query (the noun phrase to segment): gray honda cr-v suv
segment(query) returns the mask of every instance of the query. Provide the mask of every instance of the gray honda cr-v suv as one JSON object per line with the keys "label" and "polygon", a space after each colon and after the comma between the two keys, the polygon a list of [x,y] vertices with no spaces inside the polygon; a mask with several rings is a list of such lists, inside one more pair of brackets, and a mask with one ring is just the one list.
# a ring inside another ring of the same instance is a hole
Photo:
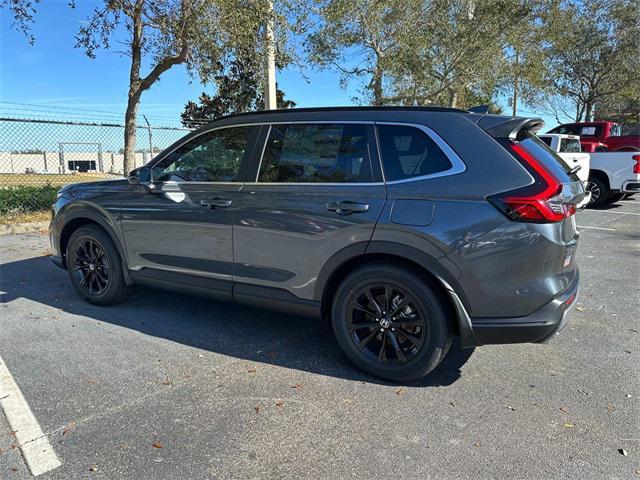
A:
{"label": "gray honda cr-v suv", "polygon": [[222,118],[184,137],[126,179],[71,185],[60,189],[50,230],[55,263],[67,269],[76,291],[89,302],[106,306],[123,300],[135,284],[172,289],[234,302],[324,318],[330,322],[341,349],[357,366],[376,376],[397,381],[413,381],[432,371],[446,355],[454,335],[459,335],[463,348],[492,343],[541,342],[563,328],[577,295],[579,278],[575,260],[577,237],[574,206],[584,197],[583,185],[567,165],[532,134],[543,125],[539,119],[484,115],[451,108],[383,108],[304,109],[243,114]]}

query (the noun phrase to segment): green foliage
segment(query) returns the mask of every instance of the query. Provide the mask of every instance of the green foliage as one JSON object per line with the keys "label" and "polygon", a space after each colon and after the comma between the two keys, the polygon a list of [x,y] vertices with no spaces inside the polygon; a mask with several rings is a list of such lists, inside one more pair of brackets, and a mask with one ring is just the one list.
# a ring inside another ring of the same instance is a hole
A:
{"label": "green foliage", "polygon": [[597,103],[606,103],[609,99],[622,96],[631,99],[640,97],[640,54],[640,11],[637,0],[586,0],[579,2],[564,0],[547,15],[546,35],[548,42],[544,49],[545,64],[547,68],[547,79],[554,96],[549,105],[551,111],[580,120],[591,120]]}
{"label": "green foliage", "polygon": [[[260,87],[259,76],[255,70],[246,67],[243,63],[235,59],[226,70],[220,62],[219,67],[221,73],[215,76],[217,87],[216,95],[210,96],[203,92],[199,100],[199,104],[189,100],[181,116],[182,124],[189,128],[197,127],[207,122],[226,115],[264,109],[264,101]],[[276,87],[277,106],[281,109],[295,107],[295,102],[285,98],[284,92]]]}
{"label": "green foliage", "polygon": [[0,189],[0,215],[11,215],[48,210],[55,201],[57,192],[59,188],[48,184],[43,186],[19,186],[3,188]]}

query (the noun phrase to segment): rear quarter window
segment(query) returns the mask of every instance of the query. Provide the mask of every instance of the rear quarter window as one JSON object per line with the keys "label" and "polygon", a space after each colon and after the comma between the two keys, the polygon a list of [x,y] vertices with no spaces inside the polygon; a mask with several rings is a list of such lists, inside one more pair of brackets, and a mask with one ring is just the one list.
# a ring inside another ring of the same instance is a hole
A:
{"label": "rear quarter window", "polygon": [[407,125],[378,125],[378,133],[385,178],[389,181],[401,180],[444,172],[452,168],[452,163],[435,141],[419,128]]}
{"label": "rear quarter window", "polygon": [[570,174],[571,169],[562,158],[553,151],[540,139],[532,133],[527,132],[520,143],[531,155],[539,161],[544,162],[545,167],[551,171],[557,179],[561,180],[569,178],[572,181],[579,181],[579,178],[575,174]]}

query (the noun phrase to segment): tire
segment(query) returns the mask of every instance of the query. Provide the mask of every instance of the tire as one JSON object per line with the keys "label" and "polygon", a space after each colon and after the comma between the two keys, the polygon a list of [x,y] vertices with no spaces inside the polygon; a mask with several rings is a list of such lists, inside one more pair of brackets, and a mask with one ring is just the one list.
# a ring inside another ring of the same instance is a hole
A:
{"label": "tire", "polygon": [[606,203],[616,203],[623,200],[627,198],[627,194],[625,193],[613,193],[608,196]]}
{"label": "tire", "polygon": [[[349,274],[340,285],[334,297],[331,312],[332,329],[343,352],[359,368],[376,377],[397,382],[409,382],[421,379],[439,365],[450,348],[452,339],[452,329],[438,294],[424,279],[410,270],[384,263],[361,266]],[[384,313],[380,314],[371,299],[375,301]],[[390,289],[390,293],[385,295],[386,288]],[[385,309],[385,302],[391,307]]]}
{"label": "tire", "polygon": [[73,286],[83,299],[90,303],[103,306],[116,304],[125,300],[131,292],[131,288],[127,286],[124,278],[121,258],[112,240],[104,230],[97,226],[88,225],[79,228],[72,233],[67,246],[66,257],[66,266]]}
{"label": "tire", "polygon": [[597,207],[601,205],[606,202],[609,195],[609,190],[606,184],[598,177],[590,177],[587,183],[587,190],[591,192],[591,198],[587,206],[590,207]]}

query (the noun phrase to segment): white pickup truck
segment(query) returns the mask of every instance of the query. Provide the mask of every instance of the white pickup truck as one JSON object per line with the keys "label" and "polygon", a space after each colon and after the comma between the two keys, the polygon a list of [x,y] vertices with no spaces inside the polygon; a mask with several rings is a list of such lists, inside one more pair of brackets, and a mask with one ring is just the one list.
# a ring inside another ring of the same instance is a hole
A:
{"label": "white pickup truck", "polygon": [[575,135],[561,134],[542,134],[538,137],[552,149],[557,155],[561,157],[570,168],[580,167],[576,173],[579,178],[584,184],[587,191],[584,199],[577,207],[582,208],[588,205],[591,201],[591,195],[588,188],[590,165],[590,154],[581,152],[580,137]]}
{"label": "white pickup truck", "polygon": [[[586,155],[590,157],[587,167],[577,173],[580,178],[587,181],[587,190],[591,195],[588,206],[596,206],[606,203],[613,203],[621,200],[632,193],[640,193],[640,154],[636,152],[597,152],[593,153],[580,153],[580,155]],[[568,165],[581,164],[579,160],[572,160],[569,153],[561,150],[567,146],[568,139],[563,142],[563,137],[570,137],[571,141],[579,143],[579,137],[571,135],[547,134],[539,135],[541,139],[562,157]],[[573,150],[576,147],[567,147]]]}

